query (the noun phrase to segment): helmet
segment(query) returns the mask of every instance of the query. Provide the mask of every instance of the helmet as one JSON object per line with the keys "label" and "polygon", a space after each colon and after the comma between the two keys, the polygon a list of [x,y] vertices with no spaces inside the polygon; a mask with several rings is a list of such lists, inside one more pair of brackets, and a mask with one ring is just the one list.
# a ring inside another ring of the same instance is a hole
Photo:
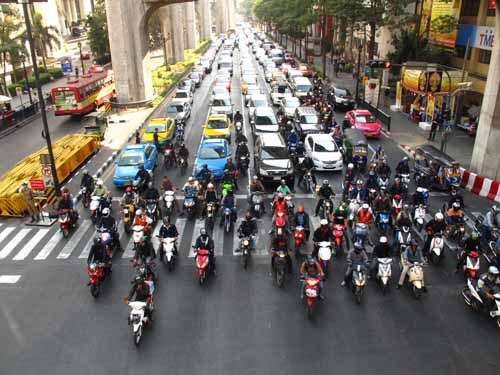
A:
{"label": "helmet", "polygon": [[435,214],[435,220],[440,221],[442,221],[444,219],[444,215],[440,212],[439,212]]}
{"label": "helmet", "polygon": [[139,169],[142,170],[144,169],[144,165],[143,164],[139,164]]}
{"label": "helmet", "polygon": [[252,178],[254,181],[258,180],[258,178],[255,174]]}
{"label": "helmet", "polygon": [[471,237],[472,239],[476,239],[479,238],[479,234],[478,232],[474,230],[473,232],[472,230]]}
{"label": "helmet", "polygon": [[108,217],[110,213],[109,207],[108,209],[107,207],[103,209],[102,212],[102,216],[104,217]]}
{"label": "helmet", "polygon": [[252,219],[252,216],[250,212],[246,212],[245,217],[245,219],[249,220]]}
{"label": "helmet", "polygon": [[207,189],[214,189],[214,187],[213,183],[209,183],[207,186]]}
{"label": "helmet", "polygon": [[303,205],[299,205],[297,208],[297,213],[303,213],[304,211],[304,207]]}
{"label": "helmet", "polygon": [[381,236],[379,240],[379,243],[382,244],[387,244],[388,240],[387,237],[383,236]]}
{"label": "helmet", "polygon": [[194,182],[194,178],[195,177],[191,176],[188,178],[188,182]]}
{"label": "helmet", "polygon": [[408,210],[409,209],[409,205],[408,204],[404,204],[403,207],[404,210]]}
{"label": "helmet", "polygon": [[208,165],[207,164],[203,164],[202,167],[202,169],[207,169],[208,167]]}
{"label": "helmet", "polygon": [[371,170],[369,172],[370,177],[371,176],[375,176],[375,171]]}
{"label": "helmet", "polygon": [[282,192],[279,192],[277,196],[279,199],[282,199],[284,196]]}
{"label": "helmet", "polygon": [[425,190],[421,187],[417,187],[416,191],[420,193],[421,193]]}
{"label": "helmet", "polygon": [[452,206],[454,209],[458,209],[460,208],[460,204],[458,202],[454,202],[452,205]]}
{"label": "helmet", "polygon": [[414,247],[412,246],[418,246],[418,244],[416,240],[414,239],[412,239],[410,243],[410,246]]}
{"label": "helmet", "polygon": [[103,184],[103,180],[102,179],[98,179],[96,183],[97,186],[102,186]]}
{"label": "helmet", "polygon": [[282,184],[280,185],[286,185],[286,182],[283,178],[280,183]]}
{"label": "helmet", "polygon": [[316,263],[314,258],[310,255],[308,255],[306,259],[307,260],[307,264],[310,266],[312,266]]}
{"label": "helmet", "polygon": [[357,185],[363,185],[363,181],[360,179],[359,178],[356,182]]}
{"label": "helmet", "polygon": [[136,212],[136,216],[141,216],[142,214],[142,210],[140,209],[139,208]]}
{"label": "helmet", "polygon": [[497,205],[493,205],[492,208],[493,211],[498,211],[499,210]]}
{"label": "helmet", "polygon": [[328,220],[324,219],[321,219],[320,224],[322,226],[328,225]]}
{"label": "helmet", "polygon": [[399,177],[397,177],[394,179],[395,183],[396,183],[401,181]]}
{"label": "helmet", "polygon": [[83,172],[83,175],[88,175],[89,173],[87,169],[86,168]]}
{"label": "helmet", "polygon": [[369,204],[367,203],[363,203],[361,207],[361,208],[366,210],[369,209]]}
{"label": "helmet", "polygon": [[295,129],[293,127],[290,131],[291,133],[295,133]]}
{"label": "helmet", "polygon": [[500,272],[496,266],[490,266],[488,269],[488,273],[492,275],[497,276],[500,274]]}
{"label": "helmet", "polygon": [[151,188],[149,189],[153,188],[153,182],[149,182],[148,184],[148,188]]}
{"label": "helmet", "polygon": [[165,225],[170,223],[170,218],[167,216],[166,216],[162,218],[163,222]]}
{"label": "helmet", "polygon": [[394,195],[394,197],[395,200],[400,200],[401,198],[402,197],[398,194]]}
{"label": "helmet", "polygon": [[382,150],[382,146],[379,145],[379,147],[378,145],[376,151],[379,152],[383,151]]}
{"label": "helmet", "polygon": [[135,283],[142,283],[144,280],[142,276],[140,275],[136,275],[134,279]]}
{"label": "helmet", "polygon": [[101,242],[101,237],[98,235],[96,235],[93,240],[94,244],[100,244]]}
{"label": "helmet", "polygon": [[205,236],[207,233],[206,229],[202,227],[200,230],[200,235]]}
{"label": "helmet", "polygon": [[139,184],[137,180],[134,180],[133,183],[133,187],[136,187],[137,188]]}
{"label": "helmet", "polygon": [[328,185],[329,183],[328,179],[324,179],[323,181],[323,185]]}
{"label": "helmet", "polygon": [[357,252],[361,252],[359,251],[363,250],[363,243],[359,240],[354,243],[354,250]]}
{"label": "helmet", "polygon": [[402,161],[407,162],[409,161],[409,157],[405,156],[406,157],[403,157]]}
{"label": "helmet", "polygon": [[131,193],[132,192],[132,188],[129,186],[128,186],[125,191],[127,193]]}
{"label": "helmet", "polygon": [[349,163],[347,167],[349,169],[353,169],[354,168],[354,164],[353,163]]}

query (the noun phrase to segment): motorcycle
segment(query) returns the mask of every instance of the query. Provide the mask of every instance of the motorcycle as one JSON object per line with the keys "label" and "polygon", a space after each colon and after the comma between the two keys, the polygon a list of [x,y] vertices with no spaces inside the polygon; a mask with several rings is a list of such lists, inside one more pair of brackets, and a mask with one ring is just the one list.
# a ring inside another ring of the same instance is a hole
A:
{"label": "motorcycle", "polygon": [[125,233],[130,234],[131,232],[131,225],[133,221],[134,218],[135,208],[134,204],[130,204],[128,205],[124,205],[122,209],[123,219]]}
{"label": "motorcycle", "polygon": [[238,167],[241,172],[242,173],[243,173],[248,169],[249,165],[249,159],[247,156],[241,155],[243,156],[239,156],[238,161]]}
{"label": "motorcycle", "polygon": [[402,198],[398,203],[394,198],[392,201],[392,205],[393,211],[392,213],[394,218],[397,218],[398,215],[401,211],[403,206],[403,202]]}
{"label": "motorcycle", "polygon": [[399,175],[403,189],[403,196],[406,197],[408,193],[410,184],[410,174],[401,174]]}
{"label": "motorcycle", "polygon": [[377,258],[378,270],[376,275],[376,279],[380,286],[382,291],[382,294],[385,295],[387,291],[391,277],[392,273],[391,266],[392,262],[392,258]]}
{"label": "motorcycle", "polygon": [[208,202],[206,205],[206,216],[205,225],[208,230],[212,230],[214,227],[216,212],[216,206],[215,202]]}
{"label": "motorcycle", "polygon": [[212,272],[212,268],[210,264],[209,257],[210,252],[206,249],[198,249],[196,252],[196,257],[195,257],[197,269],[198,279],[200,286],[203,286],[207,278]]}
{"label": "motorcycle", "polygon": [[487,247],[487,251],[483,252],[483,256],[489,265],[493,265],[499,267],[500,267],[500,254],[498,254],[498,250],[495,241],[490,241]]}
{"label": "motorcycle", "polygon": [[322,241],[318,243],[318,260],[322,268],[326,278],[327,276],[328,278],[329,266],[331,261],[332,253],[332,247],[330,242],[326,241]]}
{"label": "motorcycle", "polygon": [[294,230],[293,236],[294,238],[294,250],[296,259],[299,259],[301,255],[302,255],[300,251],[300,247],[305,244],[305,228],[302,226],[296,226]]}
{"label": "motorcycle", "polygon": [[358,264],[353,265],[352,277],[351,278],[351,289],[355,297],[357,303],[360,304],[362,300],[362,298],[367,281],[366,271],[365,266]]}
{"label": "motorcycle", "polygon": [[235,124],[235,128],[236,134],[237,135],[241,133],[243,128],[242,127],[242,123],[241,121],[237,121]]}
{"label": "motorcycle", "polygon": [[[465,263],[462,267],[462,272],[463,270],[464,276],[468,279],[476,279],[479,277],[480,263],[480,255],[478,251],[472,251],[467,254]],[[460,258],[464,251],[457,253],[457,258]]]}
{"label": "motorcycle", "polygon": [[377,181],[378,181],[379,190],[381,191],[383,190],[387,190],[389,186],[390,180],[388,176],[379,176]]}
{"label": "motorcycle", "polygon": [[181,175],[184,175],[186,173],[187,167],[187,159],[185,157],[179,156],[178,161],[178,165],[180,169]]}
{"label": "motorcycle", "polygon": [[382,234],[386,234],[389,229],[391,225],[390,222],[390,214],[387,212],[381,211],[377,213],[377,217],[376,221],[377,223],[377,227]]}
{"label": "motorcycle", "polygon": [[164,152],[164,165],[165,169],[168,169],[175,165],[174,158],[174,152],[173,148],[169,147],[170,148],[166,148]]}
{"label": "motorcycle", "polygon": [[165,191],[163,198],[164,202],[165,212],[165,216],[169,217],[170,218],[174,211],[175,203],[176,199],[174,191]]}
{"label": "motorcycle", "polygon": [[146,200],[146,213],[147,217],[151,218],[152,222],[152,224],[154,227],[156,223],[161,215],[161,214],[158,207],[158,202],[157,200],[149,199],[151,200]]}
{"label": "motorcycle", "polygon": [[305,277],[304,282],[303,294],[306,298],[305,299],[306,312],[308,317],[312,318],[313,313],[317,298],[319,297],[320,290],[320,279],[315,277]]}
{"label": "motorcycle", "polygon": [[133,233],[132,235],[134,246],[134,250],[137,249],[138,245],[142,242],[143,242],[145,238],[144,229],[145,229],[144,226],[140,225],[136,225],[132,226],[132,228]]}
{"label": "motorcycle", "polygon": [[470,278],[467,281],[467,285],[463,288],[462,293],[463,298],[465,303],[474,311],[489,315],[491,318],[495,319],[498,328],[500,329],[500,287],[495,287],[493,291],[494,303],[492,306],[486,303],[483,299],[478,290],[478,281]]}
{"label": "motorcycle", "polygon": [[106,272],[106,263],[94,263],[96,262],[90,264],[87,268],[89,279],[90,292],[93,297],[96,298],[100,295],[101,284],[105,278]]}
{"label": "motorcycle", "polygon": [[333,205],[331,200],[329,199],[324,199],[322,203],[322,205],[320,209],[320,218],[328,220],[330,223],[330,219],[333,211]]}
{"label": "motorcycle", "polygon": [[173,271],[175,266],[177,257],[175,254],[176,238],[172,237],[167,237],[165,238],[160,238],[160,243],[158,251],[159,255],[160,261],[164,262],[165,260],[169,271]]}
{"label": "motorcycle", "polygon": [[360,206],[359,202],[355,199],[353,199],[349,202],[348,209],[349,214],[348,221],[348,222],[351,227],[353,227],[356,215],[360,207]]}
{"label": "motorcycle", "polygon": [[309,169],[304,175],[303,177],[304,191],[307,193],[311,192],[312,193],[315,189],[314,183],[313,182],[312,173]]}
{"label": "motorcycle", "polygon": [[260,218],[263,213],[264,213],[263,198],[263,193],[258,192],[254,192],[251,196],[251,210],[254,217],[259,218]]}
{"label": "motorcycle", "polygon": [[426,206],[421,204],[415,208],[414,217],[414,221],[418,231],[420,232],[424,226],[424,222],[426,214]]}
{"label": "motorcycle", "polygon": [[187,212],[187,216],[189,220],[193,220],[195,218],[196,212],[195,198],[186,196],[183,204],[184,208]]}
{"label": "motorcycle", "polygon": [[284,232],[286,231],[287,217],[285,212],[283,211],[278,211],[275,216],[275,231],[276,233],[278,229],[282,229]]}
{"label": "motorcycle", "polygon": [[359,241],[364,245],[368,237],[368,225],[364,223],[356,223],[355,226],[354,230],[353,243]]}
{"label": "motorcycle", "polygon": [[105,229],[106,228],[102,228],[97,230],[100,234],[101,240],[101,242],[104,247],[108,257],[111,259],[117,246],[118,245],[114,242],[113,237],[109,230]]}
{"label": "motorcycle", "polygon": [[231,229],[233,221],[233,215],[232,211],[229,207],[225,207],[224,210],[224,229],[226,233],[229,233]]}
{"label": "motorcycle", "polygon": [[94,225],[96,224],[101,215],[101,197],[97,196],[92,196],[91,199],[89,206],[91,220]]}
{"label": "motorcycle", "polygon": [[58,213],[58,220],[60,227],[60,229],[62,233],[64,238],[67,238],[70,230],[74,225],[71,215],[71,212],[68,210],[60,210]]}
{"label": "motorcycle", "polygon": [[184,124],[182,123],[178,123],[176,124],[175,141],[175,145],[179,147],[180,147],[180,145],[184,143]]}
{"label": "motorcycle", "polygon": [[434,264],[440,264],[444,257],[444,241],[442,233],[435,233],[432,240],[431,241],[430,248],[429,261]]}
{"label": "motorcycle", "polygon": [[288,267],[287,257],[287,253],[285,251],[281,250],[277,250],[275,253],[274,258],[274,263],[273,270],[276,278],[276,282],[278,287],[283,287],[286,271]]}
{"label": "motorcycle", "polygon": [[143,326],[150,323],[149,319],[145,314],[147,303],[139,301],[128,302],[128,304],[131,308],[131,311],[128,319],[129,325],[132,325],[133,333],[133,338],[135,346],[139,346],[143,331]]}
{"label": "motorcycle", "polygon": [[247,236],[241,238],[240,245],[241,258],[242,264],[244,269],[246,269],[250,260],[251,254],[251,238]]}
{"label": "motorcycle", "polygon": [[286,205],[287,209],[287,214],[289,219],[293,217],[294,213],[294,209],[295,205],[294,204],[292,195],[288,194],[285,198]]}
{"label": "motorcycle", "polygon": [[423,287],[423,263],[415,262],[410,265],[405,281],[413,294],[415,299],[419,299],[422,293]]}
{"label": "motorcycle", "polygon": [[397,241],[399,245],[399,248],[400,254],[404,253],[409,245],[410,245],[412,239],[412,235],[409,227],[407,226],[403,226],[398,230],[397,235]]}
{"label": "motorcycle", "polygon": [[345,225],[339,224],[335,224],[333,225],[334,245],[335,246],[334,253],[337,254],[341,254],[343,251],[343,245],[344,233],[346,229]]}
{"label": "motorcycle", "polygon": [[449,225],[448,226],[446,231],[445,234],[448,239],[458,242],[460,242],[463,238],[465,234],[465,226],[464,222],[457,222],[457,223]]}
{"label": "motorcycle", "polygon": [[90,205],[92,191],[86,187],[84,187],[86,186],[82,187],[80,193],[82,197],[82,201],[84,208],[89,208],[89,204]]}

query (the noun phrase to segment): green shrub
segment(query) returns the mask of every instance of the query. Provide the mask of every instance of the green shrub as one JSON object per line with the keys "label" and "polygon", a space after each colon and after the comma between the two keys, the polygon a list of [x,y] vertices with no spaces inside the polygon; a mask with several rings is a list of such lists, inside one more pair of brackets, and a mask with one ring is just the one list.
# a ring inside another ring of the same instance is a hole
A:
{"label": "green shrub", "polygon": [[64,75],[61,68],[51,67],[49,68],[48,69],[48,73],[55,79],[61,78]]}
{"label": "green shrub", "polygon": [[7,88],[11,96],[16,96],[16,89],[17,87],[21,87],[22,89],[23,85],[21,84],[17,83],[15,84],[11,84],[7,86]]}

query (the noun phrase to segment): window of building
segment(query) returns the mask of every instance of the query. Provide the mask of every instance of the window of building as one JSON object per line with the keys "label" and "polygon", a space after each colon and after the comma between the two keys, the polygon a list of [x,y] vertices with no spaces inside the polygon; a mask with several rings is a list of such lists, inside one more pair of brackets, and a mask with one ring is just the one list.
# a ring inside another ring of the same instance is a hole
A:
{"label": "window of building", "polygon": [[478,62],[485,64],[489,64],[491,59],[492,52],[488,50],[484,50],[482,49],[479,51]]}
{"label": "window of building", "polygon": [[496,15],[496,11],[495,13],[496,9],[494,8],[488,8],[487,12],[487,16],[490,17],[495,17]]}
{"label": "window of building", "polygon": [[[466,46],[462,46],[456,45],[455,48],[455,56],[463,59],[465,55],[466,50]],[[470,60],[472,51],[472,48],[469,48],[467,59],[468,60]]]}
{"label": "window of building", "polygon": [[480,1],[481,0],[469,0],[465,1],[462,1],[461,7],[461,11],[460,15],[463,16],[477,16],[479,11]]}

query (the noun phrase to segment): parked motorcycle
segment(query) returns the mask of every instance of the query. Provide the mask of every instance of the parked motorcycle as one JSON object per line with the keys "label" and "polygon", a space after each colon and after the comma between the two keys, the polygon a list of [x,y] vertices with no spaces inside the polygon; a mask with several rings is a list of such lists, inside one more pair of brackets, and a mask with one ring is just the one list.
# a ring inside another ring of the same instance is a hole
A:
{"label": "parked motorcycle", "polygon": [[479,312],[485,315],[489,315],[491,318],[495,319],[497,326],[500,330],[500,288],[496,286],[492,292],[494,299],[494,304],[488,304],[479,293],[478,285],[478,281],[470,278],[467,278],[467,285],[463,288],[462,293],[463,298],[465,303],[474,311]]}

